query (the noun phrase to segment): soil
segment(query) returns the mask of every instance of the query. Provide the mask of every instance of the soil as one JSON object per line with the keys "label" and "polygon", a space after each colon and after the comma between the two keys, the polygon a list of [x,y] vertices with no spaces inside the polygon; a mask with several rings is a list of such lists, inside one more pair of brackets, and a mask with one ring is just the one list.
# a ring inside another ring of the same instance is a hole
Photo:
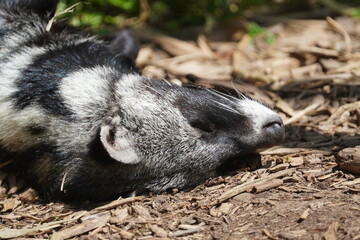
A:
{"label": "soil", "polygon": [[[283,145],[260,152],[262,167],[252,171],[248,168],[232,169],[231,173],[212,179],[188,191],[172,190],[164,194],[132,197],[99,204],[85,203],[70,205],[63,203],[45,202],[14,173],[0,172],[0,238],[33,239],[235,239],[360,239],[360,181],[358,168],[354,167],[359,158],[347,154],[338,154],[340,150],[360,145],[359,77],[360,73],[360,22],[345,16],[334,20],[285,20],[272,24],[264,34],[251,39],[242,28],[233,33],[237,40],[222,42],[211,41],[213,35],[200,36],[196,42],[184,41],[166,36],[139,36],[151,42],[143,45],[136,63],[144,74],[150,77],[164,78],[178,84],[197,84],[230,93],[237,93],[234,89],[238,89],[276,109],[286,124],[286,139]],[[256,162],[253,155],[238,161]],[[339,167],[343,161],[350,162],[345,171]],[[267,43],[265,34],[275,38],[272,44]]]}

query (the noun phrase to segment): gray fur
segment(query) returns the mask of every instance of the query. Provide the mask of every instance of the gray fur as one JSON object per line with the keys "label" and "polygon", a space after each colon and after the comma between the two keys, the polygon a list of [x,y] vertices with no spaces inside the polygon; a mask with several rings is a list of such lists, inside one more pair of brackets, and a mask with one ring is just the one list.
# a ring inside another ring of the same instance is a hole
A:
{"label": "gray fur", "polygon": [[[24,7],[29,1],[16,1],[22,4],[8,6],[8,0],[0,0],[0,150],[10,156],[16,155],[21,166],[38,189],[53,198],[102,200],[133,192],[151,191],[160,192],[172,188],[184,189],[195,185],[216,174],[216,170],[224,163],[260,148],[278,144],[284,139],[284,127],[278,115],[268,108],[257,102],[244,97],[237,99],[210,90],[179,87],[164,81],[147,79],[139,74],[130,61],[136,56],[135,44],[127,44],[123,47],[115,47],[114,42],[109,45],[99,40],[64,30],[45,32],[48,16],[53,9],[30,10]],[[119,52],[113,53],[114,48]]]}

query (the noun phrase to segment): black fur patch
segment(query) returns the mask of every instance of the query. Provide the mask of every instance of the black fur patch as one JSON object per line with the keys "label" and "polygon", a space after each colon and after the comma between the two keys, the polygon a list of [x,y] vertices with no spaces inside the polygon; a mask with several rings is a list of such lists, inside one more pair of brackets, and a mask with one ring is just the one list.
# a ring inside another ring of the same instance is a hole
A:
{"label": "black fur patch", "polygon": [[29,132],[33,135],[39,135],[44,133],[45,131],[46,133],[46,128],[42,126],[38,125],[32,125],[27,128]]}
{"label": "black fur patch", "polygon": [[[22,71],[22,77],[16,80],[17,91],[13,95],[16,105],[20,110],[28,107],[31,103],[36,102],[48,112],[52,114],[62,116],[70,119],[75,116],[65,104],[59,93],[59,87],[62,79],[73,72],[86,68],[90,68],[106,64],[106,65],[121,69],[123,73],[133,72],[135,69],[130,58],[120,55],[115,57],[104,47],[93,42],[87,41],[82,43],[74,45],[60,45],[57,49],[48,51],[34,59],[32,64]],[[39,45],[38,41],[31,41],[32,44]]]}

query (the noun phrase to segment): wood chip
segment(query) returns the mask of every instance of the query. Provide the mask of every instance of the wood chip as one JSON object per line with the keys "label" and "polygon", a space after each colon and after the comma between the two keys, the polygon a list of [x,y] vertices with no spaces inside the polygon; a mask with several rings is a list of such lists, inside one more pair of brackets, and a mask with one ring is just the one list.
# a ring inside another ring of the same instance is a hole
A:
{"label": "wood chip", "polygon": [[292,240],[292,239],[297,240],[302,239],[302,235],[303,236],[307,234],[307,231],[305,230],[295,230],[293,231],[283,232],[278,235],[281,239]]}
{"label": "wood chip", "polygon": [[114,211],[114,215],[116,216],[110,218],[109,222],[118,224],[118,225],[122,223],[128,216],[128,209],[126,208],[122,209],[117,209]]}
{"label": "wood chip", "polygon": [[339,226],[339,223],[337,222],[333,222],[328,228],[326,232],[324,233],[323,238],[325,240],[337,240],[336,234],[338,230]]}
{"label": "wood chip", "polygon": [[286,169],[291,165],[288,163],[283,163],[281,164],[275,165],[275,166],[269,169],[270,174],[271,173],[278,172],[282,170]]}
{"label": "wood chip", "polygon": [[140,216],[145,219],[152,219],[152,218],[148,210],[148,209],[145,208],[145,207],[138,205],[134,205],[136,206],[132,206],[132,209]]}
{"label": "wood chip", "polygon": [[310,208],[307,208],[301,215],[297,221],[299,223],[301,223],[303,221],[309,216],[310,212]]}
{"label": "wood chip", "polygon": [[21,201],[26,203],[35,201],[39,199],[37,192],[34,189],[30,188],[28,189],[19,195],[19,198]]}
{"label": "wood chip", "polygon": [[19,200],[15,198],[8,198],[4,200],[3,205],[3,210],[2,208],[1,212],[5,212],[11,210],[13,210],[22,203]]}
{"label": "wood chip", "polygon": [[61,240],[66,239],[77,236],[90,231],[97,228],[105,225],[109,219],[110,217],[110,213],[108,212],[104,212],[98,214],[87,216],[85,220],[81,223],[54,233],[52,237],[49,239],[54,240]]}
{"label": "wood chip", "polygon": [[156,225],[149,225],[150,230],[157,236],[160,237],[167,237],[168,234],[167,233],[164,229]]}
{"label": "wood chip", "polygon": [[228,215],[231,211],[233,209],[234,205],[230,203],[222,203],[219,208],[219,211],[224,215]]}
{"label": "wood chip", "polygon": [[109,224],[105,224],[120,234],[122,238],[127,239],[133,239],[135,235],[135,234],[132,233],[128,231],[117,227]]}
{"label": "wood chip", "polygon": [[302,166],[304,163],[304,157],[302,156],[298,157],[293,157],[289,160],[290,166],[295,167]]}

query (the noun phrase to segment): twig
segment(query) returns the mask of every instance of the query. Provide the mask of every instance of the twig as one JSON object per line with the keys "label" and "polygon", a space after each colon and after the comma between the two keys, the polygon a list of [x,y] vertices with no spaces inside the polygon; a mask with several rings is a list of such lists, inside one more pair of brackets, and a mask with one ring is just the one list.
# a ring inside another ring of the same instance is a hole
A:
{"label": "twig", "polygon": [[135,197],[131,197],[123,199],[113,201],[109,203],[99,207],[98,207],[93,210],[107,210],[115,208],[115,207],[123,205],[137,201],[143,200],[144,196],[137,196]]}
{"label": "twig", "polygon": [[298,79],[294,79],[293,82],[283,87],[282,90],[290,90],[295,88],[299,86],[297,85],[318,81],[328,81],[328,83],[335,82],[339,83],[339,79],[342,83],[347,82],[348,82],[352,80],[357,80],[355,79],[359,78],[359,74],[352,72],[350,73],[330,74],[317,76],[306,78]]}
{"label": "twig", "polygon": [[281,179],[275,179],[273,180],[268,182],[260,185],[254,186],[252,192],[254,193],[258,193],[274,188],[278,187],[282,185],[283,185],[284,181]]}
{"label": "twig", "polygon": [[351,54],[352,48],[351,38],[350,37],[348,33],[343,27],[330,17],[326,17],[326,21],[329,27],[343,35],[346,46],[346,55],[347,55]]}
{"label": "twig", "polygon": [[302,52],[315,54],[330,57],[338,57],[339,54],[338,51],[330,49],[326,49],[317,47],[309,46],[297,46],[299,47],[289,48],[284,48],[283,50],[286,52]]}
{"label": "twig", "polygon": [[173,233],[169,233],[168,236],[171,237],[179,237],[195,233],[200,231],[203,229],[200,227],[198,228],[191,229],[185,230],[180,230]]}
{"label": "twig", "polygon": [[285,101],[276,94],[272,92],[264,90],[266,94],[270,96],[275,103],[274,103],[276,107],[285,113],[292,117],[293,116],[295,115],[295,110]]}
{"label": "twig", "polygon": [[310,112],[316,109],[320,106],[324,104],[325,100],[323,96],[320,95],[315,98],[317,99],[314,99],[314,103],[311,105],[305,108],[304,110],[300,111],[292,117],[289,119],[285,121],[285,125],[291,124],[296,122],[300,120],[302,117],[306,115]]}
{"label": "twig", "polygon": [[291,175],[294,173],[295,169],[286,169],[267,176],[266,177],[254,180],[251,182],[245,183],[241,185],[237,186],[226,192],[218,198],[217,202],[214,204],[218,204],[224,201],[241,193],[251,189],[254,187],[274,179],[282,177]]}
{"label": "twig", "polygon": [[73,5],[61,12],[55,14],[49,21],[46,27],[46,31],[49,32],[53,24],[57,17],[58,17],[64,14],[68,13],[73,12],[74,8],[78,5],[83,3],[85,2],[80,2],[73,4]]}

